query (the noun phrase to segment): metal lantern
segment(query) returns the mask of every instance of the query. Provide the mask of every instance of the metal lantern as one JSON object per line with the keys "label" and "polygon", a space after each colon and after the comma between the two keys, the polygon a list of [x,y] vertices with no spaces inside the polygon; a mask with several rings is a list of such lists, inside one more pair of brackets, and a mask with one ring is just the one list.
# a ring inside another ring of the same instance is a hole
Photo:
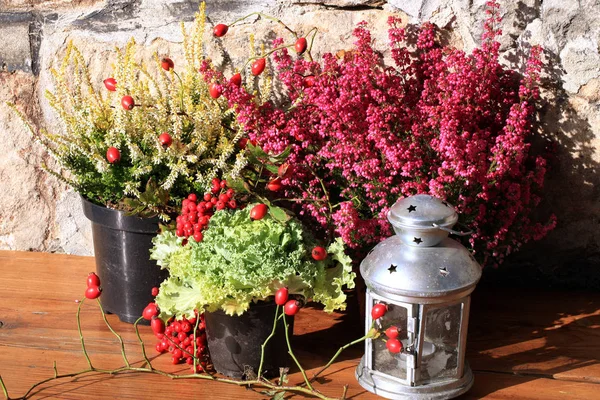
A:
{"label": "metal lantern", "polygon": [[[465,235],[452,229],[459,217],[450,204],[428,195],[417,195],[396,201],[387,216],[397,234],[377,244],[361,263],[360,271],[366,283],[366,329],[368,333],[373,322],[372,309],[376,304],[383,303],[387,309],[382,317],[376,319],[374,323],[382,335],[366,340],[365,353],[356,371],[356,376],[361,386],[373,393],[391,399],[444,399],[456,397],[468,390],[473,385],[473,375],[465,359],[470,296],[481,276],[481,267],[465,247],[448,237],[449,233]],[[397,327],[401,350],[387,348],[389,339],[383,332],[389,327]]]}

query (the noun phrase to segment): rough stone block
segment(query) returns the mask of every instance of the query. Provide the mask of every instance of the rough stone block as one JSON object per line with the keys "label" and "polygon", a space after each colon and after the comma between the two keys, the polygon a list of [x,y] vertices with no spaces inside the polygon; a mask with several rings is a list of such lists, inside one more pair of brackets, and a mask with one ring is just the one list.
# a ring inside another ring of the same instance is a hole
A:
{"label": "rough stone block", "polygon": [[27,72],[32,72],[32,52],[30,38],[30,18],[14,17],[0,14],[0,68],[10,71],[19,70]]}

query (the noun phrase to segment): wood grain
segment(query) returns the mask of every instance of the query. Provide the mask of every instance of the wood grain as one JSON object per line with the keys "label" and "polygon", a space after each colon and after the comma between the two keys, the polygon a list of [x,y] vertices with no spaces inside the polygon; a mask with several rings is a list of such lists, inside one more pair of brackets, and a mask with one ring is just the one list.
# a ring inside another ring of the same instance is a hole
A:
{"label": "wood grain", "polygon": [[[600,295],[591,293],[513,292],[481,288],[474,296],[467,357],[476,374],[475,386],[461,399],[600,399]],[[22,395],[32,384],[53,375],[52,364],[56,361],[59,373],[72,372],[86,368],[77,332],[75,316],[77,306],[75,300],[83,297],[87,273],[95,269],[93,258],[50,254],[0,251],[0,372],[12,396]],[[150,374],[128,373],[116,376],[96,374],[50,382],[37,391],[33,399],[146,399],[151,398],[182,399],[263,399],[268,397],[255,391],[221,383],[196,380],[175,380]],[[327,315],[315,307],[307,307],[298,314],[295,326],[294,346],[301,363],[314,371],[326,362],[339,346],[361,335],[363,326],[355,306],[351,301],[349,312]],[[123,365],[117,341],[106,327],[94,302],[85,302],[81,318],[87,348],[95,366],[110,369]],[[344,384],[349,384],[348,397],[354,399],[373,399],[378,398],[359,387],[354,377],[354,370],[363,351],[362,345],[345,352],[316,386],[329,396],[340,396]],[[140,348],[131,325],[122,323],[112,314],[107,317],[117,331],[122,334],[130,361],[141,362]],[[170,372],[187,372],[187,368],[171,365],[167,356],[158,357],[153,348],[154,340],[149,327],[140,327],[155,367]],[[290,376],[290,383],[302,382],[297,372]]]}

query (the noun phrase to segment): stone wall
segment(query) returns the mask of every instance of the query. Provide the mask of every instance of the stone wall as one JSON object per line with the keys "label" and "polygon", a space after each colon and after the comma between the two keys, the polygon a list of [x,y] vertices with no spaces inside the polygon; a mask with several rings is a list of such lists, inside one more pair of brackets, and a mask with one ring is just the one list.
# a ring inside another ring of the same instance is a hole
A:
{"label": "stone wall", "polygon": [[[92,254],[90,226],[82,214],[77,195],[41,171],[41,163],[52,163],[3,102],[14,101],[31,116],[36,124],[52,127],[57,123],[43,96],[44,90],[50,86],[49,68],[58,62],[68,40],[74,40],[89,61],[93,77],[98,82],[110,74],[114,45],[121,46],[132,36],[141,47],[140,56],[149,58],[154,51],[172,56],[176,63],[181,59],[179,21],[191,21],[198,6],[198,1],[142,0],[1,0],[0,5],[0,129],[3,138],[0,142],[0,249],[55,251],[79,254]],[[549,237],[528,247],[509,263],[533,274],[565,284],[585,285],[599,281],[600,249],[600,176],[598,167],[600,160],[600,0],[524,0],[502,2],[502,56],[505,63],[515,67],[520,66],[530,44],[542,44],[546,50],[545,103],[542,112],[543,134],[555,137],[559,143],[558,162],[549,177],[544,209],[558,214],[559,226]],[[206,0],[210,23],[228,22],[254,11],[261,11],[279,17],[300,31],[317,26],[316,53],[351,48],[351,31],[357,22],[365,19],[373,29],[376,43],[386,43],[385,21],[390,14],[397,14],[410,24],[430,20],[446,31],[449,42],[470,52],[480,41],[485,0]],[[279,33],[277,25],[268,21],[251,19],[217,42],[208,32],[206,38],[209,55],[223,65],[241,65],[247,54],[248,33],[257,32],[257,39],[267,42]]]}

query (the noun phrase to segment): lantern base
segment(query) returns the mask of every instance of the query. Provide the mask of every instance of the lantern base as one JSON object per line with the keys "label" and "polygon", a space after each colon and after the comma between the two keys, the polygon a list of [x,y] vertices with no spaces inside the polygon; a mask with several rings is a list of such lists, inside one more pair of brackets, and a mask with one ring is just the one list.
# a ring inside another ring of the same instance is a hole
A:
{"label": "lantern base", "polygon": [[373,373],[374,372],[364,366],[364,356],[357,367],[355,375],[360,385],[370,392],[382,397],[394,400],[405,400],[409,399],[420,400],[438,400],[455,398],[467,392],[472,386],[474,382],[474,377],[469,365],[465,362],[463,378],[450,380],[433,384],[429,384],[417,386],[408,386],[397,381],[391,378],[387,378],[381,374]]}

